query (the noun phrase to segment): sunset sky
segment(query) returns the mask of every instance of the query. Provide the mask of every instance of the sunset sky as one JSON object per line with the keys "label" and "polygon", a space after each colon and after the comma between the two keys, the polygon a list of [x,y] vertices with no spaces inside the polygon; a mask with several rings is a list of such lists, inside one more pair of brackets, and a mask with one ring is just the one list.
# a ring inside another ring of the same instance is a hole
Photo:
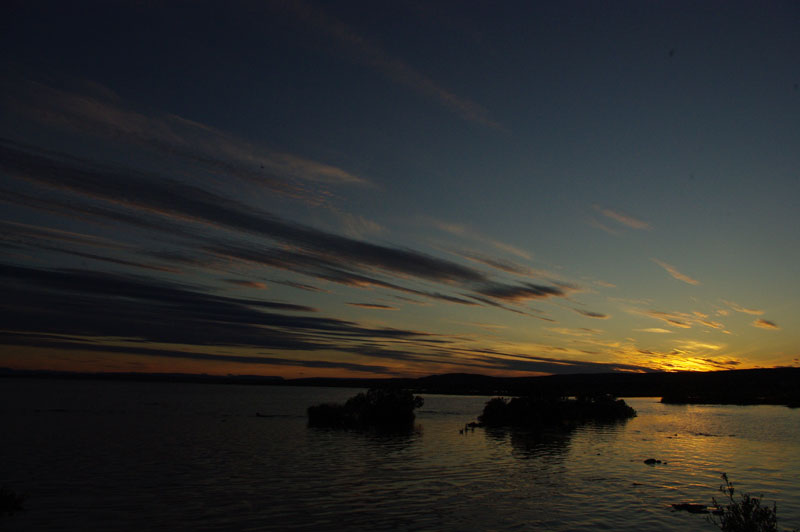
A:
{"label": "sunset sky", "polygon": [[86,371],[129,371],[302,376],[415,376],[456,371],[500,375],[800,366],[800,2],[320,2],[287,0],[215,2],[4,2],[0,10],[0,367]]}

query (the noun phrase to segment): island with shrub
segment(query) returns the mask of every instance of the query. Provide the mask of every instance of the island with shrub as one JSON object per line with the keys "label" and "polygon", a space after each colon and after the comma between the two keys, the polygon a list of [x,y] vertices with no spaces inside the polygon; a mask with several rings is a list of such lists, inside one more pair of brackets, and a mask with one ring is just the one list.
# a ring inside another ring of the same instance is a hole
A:
{"label": "island with shrub", "polygon": [[482,413],[478,418],[477,426],[494,427],[520,427],[529,428],[562,427],[567,428],[590,422],[604,423],[622,421],[636,416],[636,411],[622,400],[606,394],[584,395],[572,398],[553,395],[549,396],[522,396],[509,399],[496,397],[487,402]]}
{"label": "island with shrub", "polygon": [[415,417],[414,410],[422,406],[424,401],[422,397],[414,396],[409,390],[389,387],[385,388],[371,388],[365,393],[360,393],[349,399],[343,404],[327,403],[309,407],[307,411],[309,426],[334,428],[353,429],[376,427],[396,428],[412,426]]}

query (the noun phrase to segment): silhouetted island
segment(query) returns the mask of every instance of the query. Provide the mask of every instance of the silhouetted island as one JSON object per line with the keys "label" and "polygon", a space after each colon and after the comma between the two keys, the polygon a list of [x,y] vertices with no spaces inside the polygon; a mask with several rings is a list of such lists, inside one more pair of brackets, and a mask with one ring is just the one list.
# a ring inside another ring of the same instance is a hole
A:
{"label": "silhouetted island", "polygon": [[407,427],[412,425],[415,418],[414,409],[421,407],[424,401],[422,397],[414,396],[409,390],[393,388],[371,388],[365,393],[360,393],[349,399],[344,405],[328,403],[309,407],[307,411],[310,426],[337,428],[396,427]]}
{"label": "silhouetted island", "polygon": [[572,398],[553,396],[527,396],[508,399],[497,397],[487,402],[482,413],[478,418],[479,425],[490,427],[525,427],[529,428],[552,427],[569,427],[588,422],[614,422],[628,419],[636,416],[636,411],[622,400],[605,394]]}

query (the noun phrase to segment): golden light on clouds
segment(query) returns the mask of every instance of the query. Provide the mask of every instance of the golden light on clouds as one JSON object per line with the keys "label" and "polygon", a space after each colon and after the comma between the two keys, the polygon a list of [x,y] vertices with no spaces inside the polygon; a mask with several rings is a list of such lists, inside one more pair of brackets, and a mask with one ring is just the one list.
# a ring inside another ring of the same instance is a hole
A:
{"label": "golden light on clouds", "polygon": [[747,308],[732,302],[725,300],[721,300],[726,304],[732,309],[737,312],[749,314],[754,315],[760,315],[765,314],[763,310]]}
{"label": "golden light on clouds", "polygon": [[771,330],[778,330],[781,328],[777,324],[771,321],[762,319],[757,319],[752,322],[753,326],[760,328]]}
{"label": "golden light on clouds", "polygon": [[692,285],[699,285],[701,282],[684,274],[679,271],[673,266],[658,259],[653,258],[652,261],[660,266],[669,273],[672,277],[676,279]]}

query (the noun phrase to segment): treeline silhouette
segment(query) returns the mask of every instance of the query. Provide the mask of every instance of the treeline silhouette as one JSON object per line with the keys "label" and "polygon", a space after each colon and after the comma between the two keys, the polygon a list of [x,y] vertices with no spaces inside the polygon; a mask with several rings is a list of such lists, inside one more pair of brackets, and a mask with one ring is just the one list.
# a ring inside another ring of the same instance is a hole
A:
{"label": "treeline silhouette", "polygon": [[662,397],[665,402],[681,403],[756,404],[776,404],[800,407],[800,368],[787,367],[707,372],[679,372],[621,373],[558,375],[535,377],[498,377],[475,374],[456,373],[414,378],[321,378],[286,379],[272,376],[240,375],[219,376],[215,375],[133,373],[85,373],[42,371],[25,371],[0,368],[0,377],[54,378],[235,384],[372,388],[389,387],[410,389],[415,393],[511,396],[542,395],[573,396],[607,394],[619,397]]}
{"label": "treeline silhouette", "polygon": [[661,397],[665,402],[680,403],[735,404],[773,404],[800,407],[800,368],[787,367],[706,372],[669,372],[554,375],[537,377],[498,377],[475,374],[451,374],[435,375],[414,379],[297,379],[285,382],[289,385],[367,387],[376,387],[390,385],[409,389],[417,393],[510,396],[586,396],[607,394],[618,397]]}

